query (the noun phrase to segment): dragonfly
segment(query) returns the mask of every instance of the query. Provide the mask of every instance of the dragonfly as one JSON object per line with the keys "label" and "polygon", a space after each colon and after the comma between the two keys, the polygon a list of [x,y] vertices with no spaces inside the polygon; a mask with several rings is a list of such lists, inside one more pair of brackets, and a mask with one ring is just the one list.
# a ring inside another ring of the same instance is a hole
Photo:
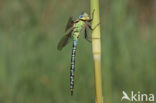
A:
{"label": "dragonfly", "polygon": [[57,48],[60,52],[63,48],[64,47],[69,43],[69,42],[71,38],[73,42],[72,51],[71,59],[70,74],[70,87],[71,95],[73,95],[74,87],[74,79],[75,63],[76,50],[78,42],[78,41],[80,37],[80,36],[84,30],[84,36],[87,41],[91,42],[91,38],[89,38],[89,36],[87,32],[87,28],[91,29],[89,30],[93,30],[100,24],[97,24],[93,29],[90,25],[90,24],[93,19],[94,14],[94,10],[93,9],[92,16],[91,18],[86,12],[84,12],[77,18],[79,19],[74,20],[73,17],[69,17],[65,30],[65,32],[70,31],[64,35],[60,40],[57,47]]}

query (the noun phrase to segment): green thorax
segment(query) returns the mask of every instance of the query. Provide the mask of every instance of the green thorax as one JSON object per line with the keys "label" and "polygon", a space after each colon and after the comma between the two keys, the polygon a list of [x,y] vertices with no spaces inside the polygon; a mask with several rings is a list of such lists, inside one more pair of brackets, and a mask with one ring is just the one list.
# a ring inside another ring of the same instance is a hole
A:
{"label": "green thorax", "polygon": [[84,29],[85,23],[84,21],[80,20],[77,21],[79,22],[74,23],[73,27],[73,31],[72,36],[73,40],[74,40],[78,41],[80,34]]}

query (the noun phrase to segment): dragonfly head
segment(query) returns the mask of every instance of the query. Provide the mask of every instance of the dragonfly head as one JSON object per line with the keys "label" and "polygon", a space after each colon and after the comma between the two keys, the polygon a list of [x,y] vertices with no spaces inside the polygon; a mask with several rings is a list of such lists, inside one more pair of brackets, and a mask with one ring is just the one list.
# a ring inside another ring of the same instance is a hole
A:
{"label": "dragonfly head", "polygon": [[84,21],[90,20],[90,18],[88,14],[84,12],[84,13],[79,16],[80,21],[81,20],[86,20]]}

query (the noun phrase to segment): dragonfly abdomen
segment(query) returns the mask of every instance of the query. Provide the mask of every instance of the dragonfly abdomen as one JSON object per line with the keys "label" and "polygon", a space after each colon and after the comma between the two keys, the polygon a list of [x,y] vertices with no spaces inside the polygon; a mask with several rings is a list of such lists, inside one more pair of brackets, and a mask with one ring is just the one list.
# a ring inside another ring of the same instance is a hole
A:
{"label": "dragonfly abdomen", "polygon": [[75,59],[76,51],[77,41],[74,41],[72,51],[71,62],[70,75],[70,85],[71,95],[73,95],[74,85],[74,78],[75,64]]}

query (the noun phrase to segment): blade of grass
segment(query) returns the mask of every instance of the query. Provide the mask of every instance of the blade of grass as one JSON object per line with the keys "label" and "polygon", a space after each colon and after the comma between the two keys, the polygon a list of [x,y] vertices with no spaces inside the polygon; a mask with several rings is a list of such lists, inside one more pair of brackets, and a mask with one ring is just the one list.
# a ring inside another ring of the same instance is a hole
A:
{"label": "blade of grass", "polygon": [[[96,27],[95,30],[92,31],[92,48],[94,63],[94,69],[95,83],[95,87],[96,99],[96,103],[105,103],[103,102],[102,89],[102,85],[101,70],[101,48],[100,33],[100,25]],[[94,9],[95,11],[93,17],[94,17],[92,23],[92,27],[94,27],[98,24],[100,23],[99,10],[99,0],[90,0],[91,12],[92,13]]]}

